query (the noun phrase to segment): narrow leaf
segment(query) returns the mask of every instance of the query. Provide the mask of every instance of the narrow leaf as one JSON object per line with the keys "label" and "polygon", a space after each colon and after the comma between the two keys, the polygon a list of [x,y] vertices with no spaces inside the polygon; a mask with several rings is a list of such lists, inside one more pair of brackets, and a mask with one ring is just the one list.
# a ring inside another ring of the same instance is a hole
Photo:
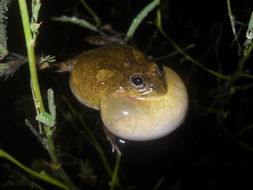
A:
{"label": "narrow leaf", "polygon": [[37,22],[38,21],[39,11],[41,7],[41,3],[40,0],[32,0],[32,18],[34,22]]}
{"label": "narrow leaf", "polygon": [[250,21],[249,20],[248,28],[246,34],[247,39],[252,40],[253,38],[253,12],[252,10]]}
{"label": "narrow leaf", "polygon": [[64,15],[59,17],[54,17],[51,19],[55,21],[66,22],[79,25],[80,26],[96,32],[100,33],[98,29],[97,30],[96,26],[93,25],[87,21],[83,19],[80,19],[76,17],[69,17]]}
{"label": "narrow leaf", "polygon": [[53,127],[55,125],[55,121],[52,116],[48,113],[47,112],[43,112],[36,116],[36,120],[44,124],[45,125],[50,126],[48,127]]}
{"label": "narrow leaf", "polygon": [[52,89],[48,89],[47,94],[48,92],[48,103],[50,115],[51,115],[53,120],[54,120],[54,124],[55,123],[56,115],[56,107],[54,101],[54,93]]}
{"label": "narrow leaf", "polygon": [[145,7],[144,8],[135,18],[131,24],[129,28],[125,39],[126,41],[133,36],[136,30],[140,24],[142,22],[149,12],[150,12],[158,5],[159,5],[160,0],[159,2],[159,0],[154,0]]}

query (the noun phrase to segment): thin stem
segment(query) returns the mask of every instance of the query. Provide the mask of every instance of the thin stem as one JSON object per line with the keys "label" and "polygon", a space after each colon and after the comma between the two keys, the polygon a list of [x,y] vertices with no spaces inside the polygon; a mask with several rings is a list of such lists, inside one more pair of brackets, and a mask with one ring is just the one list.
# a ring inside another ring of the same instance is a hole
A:
{"label": "thin stem", "polygon": [[241,136],[245,133],[253,129],[253,124],[252,124],[248,126],[243,129],[239,132],[238,136]]}
{"label": "thin stem", "polygon": [[[23,26],[24,31],[27,50],[28,58],[30,73],[31,81],[31,85],[32,91],[34,95],[34,103],[38,113],[42,113],[45,112],[43,101],[40,90],[38,79],[36,64],[36,61],[34,47],[35,42],[34,41],[31,34],[30,25],[27,7],[26,0],[19,0],[20,13],[21,15]],[[59,164],[59,162],[56,155],[54,143],[51,135],[50,134],[50,128],[44,125],[43,129],[46,135],[48,146],[50,156],[53,162],[53,164]]]}
{"label": "thin stem", "polygon": [[[18,0],[20,11],[23,26],[26,44],[30,72],[31,82],[31,86],[34,97],[34,101],[35,107],[38,113],[39,114],[45,112],[45,108],[43,102],[41,94],[38,80],[36,64],[35,53],[34,47],[35,45],[35,41],[32,37],[32,34],[30,28],[30,24],[26,0]],[[56,154],[54,142],[52,136],[50,127],[46,126],[42,126],[47,140],[48,150],[51,158],[54,165],[61,165],[58,159]],[[63,179],[68,187],[71,189],[77,189],[70,179],[66,172],[61,168],[57,170],[60,175]]]}
{"label": "thin stem", "polygon": [[252,79],[253,79],[253,75],[252,75],[245,73],[238,73],[238,76],[241,77]]}
{"label": "thin stem", "polygon": [[243,55],[239,61],[237,69],[235,73],[231,78],[231,82],[233,82],[237,80],[237,79],[241,77],[250,78],[252,79],[253,77],[253,75],[248,74],[244,72],[245,66],[252,52],[253,48],[253,43],[251,43],[249,47],[248,46],[246,50],[244,50],[244,54]]}
{"label": "thin stem", "polygon": [[162,27],[161,14],[160,8],[159,10],[158,8],[157,15],[157,25],[158,29],[161,33],[174,47],[178,52],[184,56],[186,60],[188,60],[201,68],[207,72],[221,79],[228,80],[230,79],[230,77],[222,74],[220,73],[207,68],[201,64],[196,60],[192,57],[186,53],[185,53],[183,49],[176,44],[164,31]]}
{"label": "thin stem", "polygon": [[63,189],[68,190],[68,187],[64,184],[57,180],[45,174],[36,172],[33,170],[25,166],[9,154],[3,150],[1,148],[0,151],[0,157],[4,157],[5,158],[14,164],[22,169],[26,172],[42,180],[59,187]]}
{"label": "thin stem", "polygon": [[101,21],[99,17],[97,15],[90,7],[85,0],[80,0],[81,3],[85,8],[92,16],[94,19],[96,23],[96,27],[99,27],[101,25]]}
{"label": "thin stem", "polygon": [[236,142],[244,148],[250,151],[253,151],[253,147],[248,144],[245,142],[241,140],[239,140]]}
{"label": "thin stem", "polygon": [[[105,170],[111,178],[112,174],[112,170],[110,165],[109,164],[108,160],[106,158],[105,154],[103,150],[99,144],[95,139],[95,138],[92,134],[89,129],[86,129],[86,124],[81,121],[82,125],[83,127],[84,125],[85,130],[88,134],[88,135],[86,134],[81,130],[72,123],[74,122],[69,121],[72,126],[76,132],[77,132],[88,140],[92,145],[95,149],[99,155],[102,162],[105,168]],[[66,114],[62,115],[68,120]],[[80,117],[79,120],[82,120]]]}
{"label": "thin stem", "polygon": [[119,169],[121,156],[116,152],[117,156],[116,154],[116,161],[112,177],[110,184],[110,190],[114,190],[115,187],[118,183],[117,184],[118,180],[117,178]]}
{"label": "thin stem", "polygon": [[[167,55],[152,59],[154,61],[158,61],[172,57],[180,53],[177,51],[175,51]],[[196,46],[194,44],[190,44],[184,48],[182,49],[185,50],[185,51],[190,49]]]}
{"label": "thin stem", "polygon": [[253,87],[253,83],[248,84],[239,86],[235,86],[231,87],[231,92],[235,92],[239,90],[247,90]]}
{"label": "thin stem", "polygon": [[100,156],[100,158],[106,170],[110,177],[111,175],[112,177],[112,170],[106,158],[105,154],[103,150],[92,133],[89,129],[85,122],[84,122],[82,117],[80,116],[79,115],[79,120],[80,120],[85,129],[88,134],[88,135],[91,139],[91,141],[90,141],[93,146],[96,150]]}
{"label": "thin stem", "polygon": [[233,35],[234,35],[234,40],[236,41],[238,48],[238,55],[240,55],[242,49],[240,44],[238,40],[238,37],[235,25],[235,17],[233,15],[231,5],[230,0],[227,0],[227,4],[228,14],[230,21],[231,26]]}
{"label": "thin stem", "polygon": [[239,62],[237,71],[239,72],[243,72],[243,71],[245,67],[245,65],[250,56],[253,49],[253,44],[252,42],[246,50],[244,50],[244,53],[242,58],[241,58]]}
{"label": "thin stem", "polygon": [[113,173],[112,169],[109,163],[103,150],[98,142],[83,119],[83,118],[80,114],[76,112],[72,105],[70,104],[66,98],[66,97],[63,96],[62,98],[69,108],[74,116],[77,117],[77,118],[80,122],[87,134],[86,134],[81,130],[75,126],[73,121],[69,121],[69,120],[65,114],[64,115],[65,119],[67,119],[76,131],[86,138],[92,145],[95,149],[99,155],[102,162],[104,166],[106,171],[111,178],[113,174]]}
{"label": "thin stem", "polygon": [[26,44],[28,57],[31,80],[31,83],[32,89],[34,93],[35,97],[35,101],[36,107],[37,107],[39,112],[44,112],[45,110],[43,103],[42,98],[40,91],[39,84],[37,78],[38,78],[37,75],[36,62],[34,50],[34,43],[35,43],[32,38],[32,35],[30,29],[30,25],[27,7],[26,0],[19,0],[20,13],[21,15],[23,26],[25,37]]}

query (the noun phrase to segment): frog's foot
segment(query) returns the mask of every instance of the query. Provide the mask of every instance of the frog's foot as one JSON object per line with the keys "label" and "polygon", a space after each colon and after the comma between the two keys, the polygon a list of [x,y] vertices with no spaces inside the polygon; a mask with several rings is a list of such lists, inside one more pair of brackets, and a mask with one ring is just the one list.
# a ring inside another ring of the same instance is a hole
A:
{"label": "frog's foot", "polygon": [[116,141],[117,137],[110,132],[106,127],[103,127],[104,132],[107,139],[110,143],[112,147],[112,151],[113,153],[116,149],[116,151],[121,157],[121,152],[118,146]]}

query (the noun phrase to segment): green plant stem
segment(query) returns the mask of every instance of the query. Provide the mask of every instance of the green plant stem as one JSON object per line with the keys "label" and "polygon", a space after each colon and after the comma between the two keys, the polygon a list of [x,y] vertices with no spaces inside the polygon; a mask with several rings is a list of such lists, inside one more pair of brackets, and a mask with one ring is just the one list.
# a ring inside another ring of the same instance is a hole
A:
{"label": "green plant stem", "polygon": [[253,75],[252,75],[245,73],[239,73],[237,74],[241,77],[252,79],[253,79]]}
{"label": "green plant stem", "polygon": [[85,0],[80,0],[81,3],[85,8],[92,16],[94,19],[96,23],[96,27],[99,27],[101,25],[101,21],[99,17],[97,15],[90,7]]}
{"label": "green plant stem", "polygon": [[239,140],[236,142],[244,148],[250,151],[253,151],[253,147],[248,144],[245,142],[241,140]]}
{"label": "green plant stem", "polygon": [[240,44],[238,40],[238,36],[236,30],[235,23],[235,19],[233,15],[231,5],[230,0],[227,0],[227,4],[228,14],[230,21],[232,31],[234,38],[234,39],[236,42],[238,50],[238,55],[240,55],[242,49]]}
{"label": "green plant stem", "polygon": [[[86,138],[92,145],[95,149],[99,155],[102,162],[104,166],[106,171],[110,177],[112,177],[113,173],[112,169],[107,159],[103,150],[98,142],[83,119],[83,117],[78,113],[77,113],[73,107],[69,102],[66,97],[63,96],[63,99],[64,101],[67,105],[71,111],[73,115],[77,117],[77,118],[81,123],[83,127],[87,134],[86,135],[83,131],[79,129],[75,126],[73,121],[69,121],[70,123],[76,131]],[[64,114],[64,115],[65,119],[68,120],[68,117]],[[64,112],[63,110],[63,114]]]}
{"label": "green plant stem", "polygon": [[249,84],[237,86],[233,86],[231,89],[232,92],[235,92],[239,90],[247,90],[251,88],[253,88],[253,83],[251,83]]}
{"label": "green plant stem", "polygon": [[[69,102],[65,96],[62,97],[62,98],[65,103],[66,103],[74,117],[80,121],[85,131],[81,130],[77,127],[75,126],[74,122],[69,120],[69,117],[65,114],[64,113],[63,115],[68,122],[72,125],[75,130],[83,136],[90,142],[97,152],[98,153],[103,165],[104,165],[105,170],[112,180],[113,186],[119,185],[120,184],[119,180],[117,176],[119,167],[120,156],[117,153],[116,158],[117,156],[114,170],[113,171],[110,165],[102,148],[85,122],[83,118],[80,113],[77,113],[75,109],[73,107]],[[62,111],[63,114],[65,111]]]}
{"label": "green plant stem", "polygon": [[[95,149],[99,155],[103,165],[104,165],[105,170],[111,178],[113,173],[111,167],[107,159],[106,158],[105,154],[103,150],[92,134],[90,130],[86,128],[88,127],[82,119],[81,117],[78,117],[78,120],[80,120],[85,130],[88,134],[86,134],[81,130],[74,125],[72,121],[69,121],[69,122],[77,132],[88,140],[92,145]],[[65,119],[68,120],[67,115],[64,114]],[[78,114],[77,112],[76,114]]]}
{"label": "green plant stem", "polygon": [[[83,132],[83,131],[76,127],[73,121],[69,121],[68,116],[65,114],[63,114],[63,115],[68,122],[72,125],[75,130],[83,136],[90,142],[97,152],[98,153],[103,165],[104,165],[105,170],[107,173],[112,179],[114,186],[117,185],[121,184],[120,183],[116,175],[117,175],[117,172],[115,172],[119,169],[113,171],[109,163],[103,150],[98,142],[92,133],[83,119],[83,117],[77,113],[76,112],[73,107],[69,104],[68,100],[64,97],[63,98],[63,99],[69,107],[69,108],[75,117],[76,116],[77,118],[81,123],[86,133]],[[116,165],[119,165],[118,154],[117,156],[115,166],[115,168],[120,167]],[[61,112],[64,113],[64,111]]]}
{"label": "green plant stem", "polygon": [[245,65],[251,54],[253,49],[253,41],[247,48],[244,52],[243,56],[240,60],[238,65],[238,69],[237,69],[239,73],[243,72],[243,71],[245,67]]}
{"label": "green plant stem", "polygon": [[[39,114],[45,112],[45,110],[41,94],[39,85],[37,72],[35,55],[34,46],[35,43],[33,39],[32,40],[32,35],[30,29],[30,25],[27,7],[26,0],[19,0],[20,13],[21,15],[23,26],[24,31],[27,50],[28,58],[30,73],[31,81],[31,85],[32,91],[34,95],[34,100],[35,106]],[[43,129],[46,135],[47,140],[48,144],[49,153],[53,162],[53,164],[59,164],[56,154],[53,140],[51,135],[49,135],[50,131],[49,127],[45,126],[44,125]]]}
{"label": "green plant stem", "polygon": [[81,120],[82,126],[86,126],[85,125],[87,126],[83,128],[85,128],[87,133],[88,133],[89,137],[91,137],[92,140],[90,141],[100,156],[102,162],[106,170],[110,177],[111,175],[112,177],[112,170],[106,158],[105,154],[103,150],[97,141],[92,133],[89,129],[88,127],[83,120],[83,118],[81,117],[79,117],[80,122]]}
{"label": "green plant stem", "polygon": [[230,133],[226,128],[223,128],[224,131],[226,135],[233,139],[242,147],[250,151],[253,151],[253,147],[244,141],[237,138],[242,135],[245,131],[240,132],[238,136],[235,136]]}
{"label": "green plant stem", "polygon": [[[38,113],[39,114],[45,112],[45,108],[43,102],[41,94],[38,80],[35,55],[34,45],[35,47],[35,42],[32,36],[30,28],[30,24],[26,0],[18,0],[20,11],[24,32],[27,50],[30,73],[31,81],[31,86],[34,97],[34,101],[36,109]],[[54,165],[61,165],[58,159],[56,154],[55,147],[53,139],[51,132],[51,129],[47,126],[43,126],[43,129],[47,140],[48,150],[51,158]],[[60,175],[70,189],[77,189],[70,179],[66,172],[61,168],[57,170]]]}
{"label": "green plant stem", "polygon": [[161,33],[172,45],[179,53],[183,55],[185,59],[191,62],[204,70],[209,73],[221,79],[226,80],[230,80],[230,76],[227,76],[220,73],[207,68],[200,63],[192,57],[184,52],[184,50],[177,45],[164,31],[162,26],[161,13],[160,9],[158,9],[157,12],[157,25],[158,29]]}
{"label": "green plant stem", "polygon": [[68,190],[68,187],[64,184],[57,180],[47,175],[42,173],[36,172],[20,163],[20,162],[13,157],[9,154],[3,150],[1,148],[0,151],[0,157],[3,157],[19,167],[28,173],[42,180],[59,187],[63,189]]}
{"label": "green plant stem", "polygon": [[230,80],[231,84],[236,81],[239,79],[237,78],[243,77],[252,79],[253,77],[253,76],[244,72],[245,66],[252,52],[253,48],[253,44],[252,42],[246,50],[244,50],[244,53],[239,61],[238,66],[236,72],[232,75]]}
{"label": "green plant stem", "polygon": [[110,190],[114,190],[115,186],[118,185],[118,177],[117,179],[119,169],[121,156],[116,152],[116,161],[114,169],[112,176],[112,178],[110,184]]}
{"label": "green plant stem", "polygon": [[31,79],[31,85],[35,96],[36,102],[35,101],[36,107],[37,107],[39,112],[44,112],[45,110],[42,99],[39,87],[39,84],[37,79],[37,75],[36,62],[34,50],[34,43],[35,43],[32,38],[32,35],[30,29],[30,25],[27,7],[26,0],[19,0],[20,13],[21,15],[23,26],[25,36],[27,51],[29,64]]}

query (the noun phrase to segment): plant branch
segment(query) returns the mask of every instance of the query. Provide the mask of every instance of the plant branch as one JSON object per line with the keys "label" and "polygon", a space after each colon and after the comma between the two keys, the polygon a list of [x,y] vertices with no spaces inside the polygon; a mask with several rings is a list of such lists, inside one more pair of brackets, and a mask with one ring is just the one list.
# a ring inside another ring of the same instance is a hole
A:
{"label": "plant branch", "polygon": [[235,22],[235,18],[232,12],[232,10],[230,0],[227,0],[227,4],[228,14],[230,21],[231,26],[233,35],[234,36],[234,40],[236,41],[238,49],[238,55],[240,55],[242,49],[238,39],[238,35],[236,29]]}
{"label": "plant branch", "polygon": [[[31,82],[31,87],[33,95],[33,98],[36,110],[38,115],[42,113],[45,113],[45,109],[42,98],[39,85],[37,72],[37,68],[35,54],[34,45],[35,47],[35,40],[32,35],[31,31],[27,5],[26,0],[18,0],[20,11],[24,32],[26,44],[30,72]],[[52,135],[52,132],[50,127],[44,124],[43,128],[46,138],[48,151],[52,160],[54,166],[61,166],[61,164],[58,159],[56,154],[55,147]],[[55,171],[57,171],[64,181],[69,188],[70,189],[77,189],[66,173],[62,168],[59,168]]]}
{"label": "plant branch", "polygon": [[9,154],[3,150],[1,148],[0,151],[0,157],[3,157],[19,167],[28,173],[42,180],[59,187],[63,189],[68,190],[68,187],[64,184],[57,180],[43,173],[36,172],[33,170],[27,167],[22,164],[17,160]]}
{"label": "plant branch", "polygon": [[111,178],[113,174],[113,173],[112,169],[109,163],[103,150],[98,142],[94,136],[85,122],[82,116],[78,113],[76,111],[73,107],[68,101],[66,97],[62,96],[63,100],[67,105],[71,111],[73,115],[77,117],[76,119],[78,119],[81,123],[86,133],[85,133],[77,127],[75,126],[74,122],[69,120],[66,114],[64,114],[65,119],[71,124],[76,131],[87,139],[92,145],[95,149],[99,155],[102,162],[104,166],[106,171]]}
{"label": "plant branch", "polygon": [[101,21],[99,17],[97,15],[90,7],[85,0],[80,0],[81,3],[87,11],[91,14],[93,18],[96,23],[96,27],[99,27],[101,25]]}
{"label": "plant branch", "polygon": [[[31,83],[31,87],[34,97],[34,101],[35,107],[37,111],[38,114],[45,112],[45,109],[42,98],[39,85],[37,72],[36,63],[35,53],[34,48],[35,42],[32,37],[32,34],[30,29],[30,25],[27,7],[26,0],[19,0],[20,13],[21,15],[23,26],[24,31],[27,50],[29,66],[30,71]],[[45,133],[48,143],[48,150],[50,155],[53,162],[53,164],[59,164],[59,162],[56,155],[54,143],[52,137],[50,133],[50,128],[44,125],[43,129]]]}
{"label": "plant branch", "polygon": [[116,161],[114,169],[112,176],[111,182],[109,183],[110,185],[110,190],[114,190],[115,186],[120,184],[118,184],[118,180],[117,178],[120,164],[121,156],[121,155],[116,152]]}
{"label": "plant branch", "polygon": [[157,25],[158,29],[161,33],[172,45],[179,53],[183,55],[185,59],[191,62],[204,70],[209,73],[221,79],[228,80],[230,79],[230,76],[223,75],[223,74],[212,70],[208,68],[207,68],[200,63],[192,57],[186,53],[185,52],[182,48],[173,41],[164,31],[162,26],[161,15],[160,9],[158,9],[157,14]]}

